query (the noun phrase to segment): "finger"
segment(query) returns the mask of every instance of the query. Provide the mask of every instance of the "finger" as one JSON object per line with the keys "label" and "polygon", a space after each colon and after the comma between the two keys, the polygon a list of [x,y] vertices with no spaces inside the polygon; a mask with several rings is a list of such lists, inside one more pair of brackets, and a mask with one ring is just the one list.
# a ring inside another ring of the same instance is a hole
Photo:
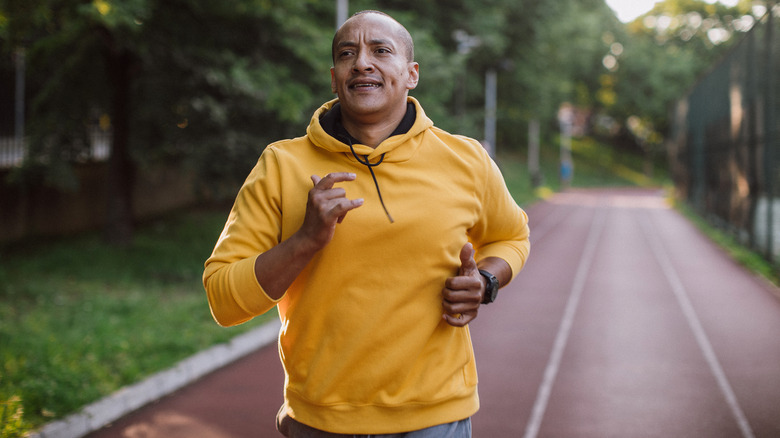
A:
{"label": "finger", "polygon": [[445,301],[442,304],[443,314],[456,318],[460,315],[471,315],[472,319],[477,316],[477,312],[479,312],[479,303],[449,303]]}
{"label": "finger", "polygon": [[459,271],[460,275],[468,275],[473,271],[477,270],[477,266],[474,259],[475,251],[472,244],[468,241],[462,248],[459,255],[461,263],[461,266]]}
{"label": "finger", "polygon": [[450,325],[456,327],[463,327],[476,318],[477,314],[476,312],[470,312],[468,313],[463,313],[456,316],[451,315],[447,314],[443,314],[443,319]]}
{"label": "finger", "polygon": [[352,210],[361,206],[364,202],[363,198],[353,200],[349,200],[345,203],[340,203],[338,209],[339,210],[334,209],[335,212],[340,212],[337,219],[337,223],[342,223],[347,213]]}
{"label": "finger", "polygon": [[[469,306],[469,308],[474,309],[478,308],[481,303],[482,297],[478,285],[474,285],[469,289],[460,289],[456,290],[446,289],[443,292],[443,301],[444,305],[455,306],[462,305]],[[461,308],[457,311],[470,310],[466,309]],[[458,312],[449,312],[453,314]]]}
{"label": "finger", "polygon": [[467,291],[475,289],[479,290],[482,285],[481,279],[475,275],[462,274],[458,276],[445,279],[445,286],[444,290],[453,293],[457,291]]}
{"label": "finger", "polygon": [[346,181],[354,179],[355,174],[344,173],[340,174],[330,174],[323,178],[321,178],[317,175],[311,175],[311,179],[315,186],[309,192],[310,201],[324,202],[340,198],[345,198],[346,194],[346,189],[339,187],[333,187],[333,184],[337,181]]}
{"label": "finger", "polygon": [[316,175],[312,175],[312,180],[317,188],[322,189],[328,189],[332,188],[335,183],[347,181],[352,181],[356,179],[356,174],[347,172],[336,172],[327,174],[324,178],[320,178]]}
{"label": "finger", "polygon": [[324,202],[336,200],[341,199],[346,199],[346,190],[340,187],[336,187],[327,189],[322,189],[315,186],[310,192],[310,197],[314,198],[320,202]]}

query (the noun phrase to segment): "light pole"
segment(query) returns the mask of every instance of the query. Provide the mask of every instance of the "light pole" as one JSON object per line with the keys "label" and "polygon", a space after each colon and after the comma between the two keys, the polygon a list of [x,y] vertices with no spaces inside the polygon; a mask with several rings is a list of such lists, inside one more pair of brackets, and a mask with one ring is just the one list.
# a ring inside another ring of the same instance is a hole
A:
{"label": "light pole", "polygon": [[774,263],[775,257],[774,249],[775,223],[774,211],[775,199],[775,174],[773,166],[775,165],[775,142],[774,133],[775,114],[774,89],[777,85],[774,69],[774,58],[772,49],[774,38],[774,31],[773,26],[775,14],[774,10],[778,2],[774,0],[767,3],[768,10],[765,36],[766,40],[766,55],[765,68],[767,80],[766,91],[764,125],[764,135],[765,139],[764,156],[766,195],[768,201],[766,214],[767,228],[766,256],[770,263]]}
{"label": "light pole", "polygon": [[15,105],[14,132],[16,147],[19,148],[23,144],[25,127],[25,75],[25,48],[17,48],[15,55],[15,67],[16,71],[15,82]]}
{"label": "light pole", "polygon": [[497,71],[492,68],[487,70],[485,77],[485,107],[484,146],[491,157],[495,159],[496,147],[497,90]]}
{"label": "light pole", "polygon": [[457,42],[457,52],[464,61],[463,69],[460,73],[458,80],[458,94],[455,96],[456,100],[456,114],[459,119],[461,125],[465,123],[466,113],[465,109],[466,105],[466,82],[467,70],[465,60],[469,53],[475,48],[480,46],[482,42],[478,36],[469,35],[465,30],[459,29],[452,32],[452,38]]}
{"label": "light pole", "polygon": [[349,0],[336,0],[336,30],[347,20],[348,11],[348,7]]}

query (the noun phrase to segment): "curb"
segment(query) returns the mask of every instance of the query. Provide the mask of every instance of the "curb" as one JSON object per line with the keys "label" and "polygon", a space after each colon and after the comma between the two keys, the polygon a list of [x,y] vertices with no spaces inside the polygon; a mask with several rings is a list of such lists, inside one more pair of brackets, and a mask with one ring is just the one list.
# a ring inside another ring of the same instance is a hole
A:
{"label": "curb", "polygon": [[170,394],[204,376],[277,340],[280,324],[279,319],[274,320],[248,332],[237,336],[227,343],[219,344],[183,360],[171,368],[157,373],[135,384],[122,388],[116,392],[83,408],[78,412],[46,425],[41,429],[29,435],[30,438],[80,438],[134,411],[147,404]]}

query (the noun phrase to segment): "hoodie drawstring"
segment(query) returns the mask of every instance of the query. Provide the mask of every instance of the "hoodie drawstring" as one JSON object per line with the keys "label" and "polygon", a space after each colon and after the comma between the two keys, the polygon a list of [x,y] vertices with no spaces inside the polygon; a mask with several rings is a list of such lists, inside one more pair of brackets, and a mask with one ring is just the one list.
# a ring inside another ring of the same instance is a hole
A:
{"label": "hoodie drawstring", "polygon": [[388,211],[383,200],[379,187],[377,179],[373,170],[373,167],[377,166],[383,162],[385,156],[385,152],[381,155],[379,161],[375,163],[369,163],[368,155],[364,155],[362,160],[356,153],[354,149],[351,141],[347,142],[353,155],[358,162],[368,167],[376,187],[379,199],[382,206],[391,224],[395,222],[392,217]]}

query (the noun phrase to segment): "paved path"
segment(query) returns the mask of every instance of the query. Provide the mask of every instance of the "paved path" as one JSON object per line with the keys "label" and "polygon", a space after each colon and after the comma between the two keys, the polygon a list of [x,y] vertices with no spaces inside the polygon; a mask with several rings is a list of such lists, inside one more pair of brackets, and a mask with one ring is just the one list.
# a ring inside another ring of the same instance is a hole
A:
{"label": "paved path", "polygon": [[[529,208],[532,230],[532,255],[523,273],[509,286],[501,291],[497,303],[484,308],[472,327],[479,372],[482,409],[473,419],[475,438],[512,437],[780,437],[780,301],[777,290],[735,264],[677,213],[666,207],[659,192],[628,190],[569,191]],[[273,418],[281,402],[282,373],[275,346],[262,349],[93,434],[89,438],[181,438],[276,437]]]}

